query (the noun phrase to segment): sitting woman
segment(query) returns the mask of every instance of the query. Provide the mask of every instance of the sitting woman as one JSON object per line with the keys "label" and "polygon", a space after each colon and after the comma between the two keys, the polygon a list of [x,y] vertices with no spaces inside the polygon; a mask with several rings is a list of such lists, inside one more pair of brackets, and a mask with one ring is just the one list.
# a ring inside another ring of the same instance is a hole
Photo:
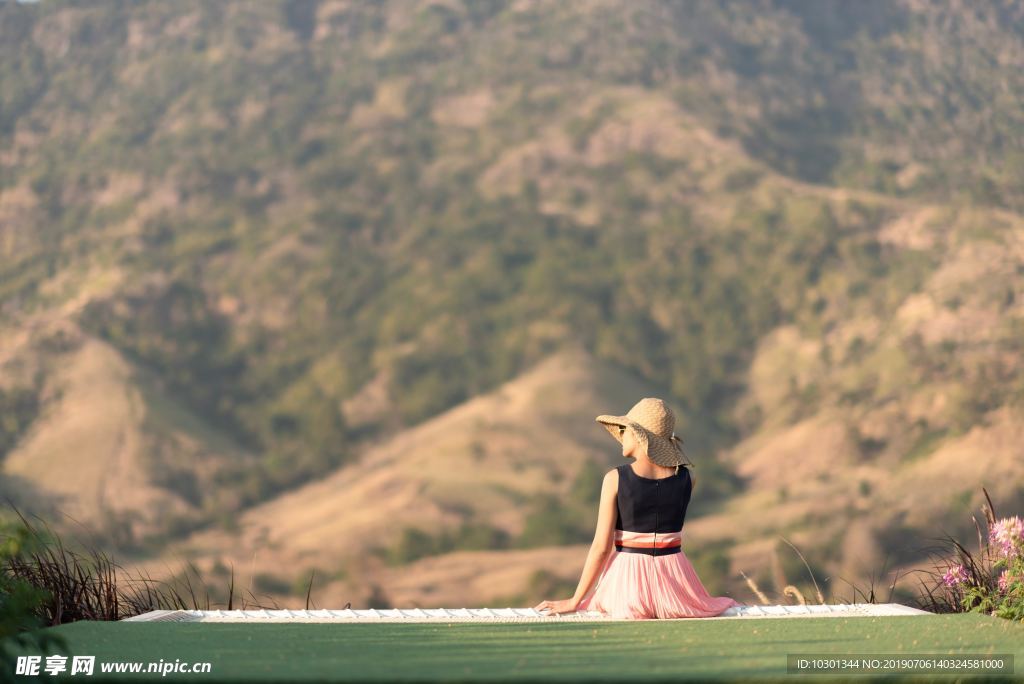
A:
{"label": "sitting woman", "polygon": [[[572,599],[540,602],[534,609],[557,614],[586,610],[597,611],[618,619],[683,618],[716,616],[739,603],[728,596],[713,597],[708,593],[681,547],[683,524],[695,482],[689,462],[674,431],[675,418],[670,408],[661,399],[643,398],[624,416],[601,415],[596,418],[622,445],[622,456],[636,459],[607,472],[603,481],[596,534],[576,593]],[[593,593],[588,595],[596,575],[597,583]]]}

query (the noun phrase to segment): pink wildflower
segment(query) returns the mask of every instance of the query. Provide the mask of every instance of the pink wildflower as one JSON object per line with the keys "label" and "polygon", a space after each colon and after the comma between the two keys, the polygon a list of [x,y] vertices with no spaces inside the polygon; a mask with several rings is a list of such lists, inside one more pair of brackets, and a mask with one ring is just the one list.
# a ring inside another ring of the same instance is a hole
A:
{"label": "pink wildflower", "polygon": [[1023,578],[1009,569],[1002,572],[998,580],[998,588],[1000,592],[1004,594],[1008,592],[1010,588],[1010,584],[1019,581]]}
{"label": "pink wildflower", "polygon": [[994,545],[1001,555],[1008,558],[1021,553],[1024,548],[1024,522],[1017,516],[1003,518],[995,522],[990,529],[990,544]]}
{"label": "pink wildflower", "polygon": [[947,571],[943,576],[943,581],[946,586],[951,588],[964,583],[968,582],[968,576],[966,570],[963,565],[957,563],[956,565],[950,566]]}

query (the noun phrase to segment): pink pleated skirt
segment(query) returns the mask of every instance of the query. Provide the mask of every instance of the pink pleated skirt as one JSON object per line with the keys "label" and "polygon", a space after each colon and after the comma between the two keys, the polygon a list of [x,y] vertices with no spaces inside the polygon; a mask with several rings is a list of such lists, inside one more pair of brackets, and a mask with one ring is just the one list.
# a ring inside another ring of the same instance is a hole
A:
{"label": "pink pleated skirt", "polygon": [[698,577],[691,563],[683,551],[666,555],[656,556],[640,553],[620,551],[613,549],[607,558],[595,586],[579,605],[577,611],[598,611],[616,619],[662,619],[717,616],[729,608],[742,605],[730,597],[724,596],[715,597],[710,595]]}

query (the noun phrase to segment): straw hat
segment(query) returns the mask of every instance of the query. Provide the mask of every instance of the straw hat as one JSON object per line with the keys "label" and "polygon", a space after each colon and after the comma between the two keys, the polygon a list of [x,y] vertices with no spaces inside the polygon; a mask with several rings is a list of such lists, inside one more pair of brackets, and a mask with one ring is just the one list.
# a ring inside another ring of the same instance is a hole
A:
{"label": "straw hat", "polygon": [[633,430],[634,435],[639,443],[645,446],[648,457],[654,464],[671,467],[686,464],[693,467],[693,464],[682,449],[682,439],[674,434],[675,415],[663,400],[655,398],[643,398],[633,406],[625,416],[607,415],[598,415],[595,420],[603,425],[614,438],[621,444],[620,426]]}

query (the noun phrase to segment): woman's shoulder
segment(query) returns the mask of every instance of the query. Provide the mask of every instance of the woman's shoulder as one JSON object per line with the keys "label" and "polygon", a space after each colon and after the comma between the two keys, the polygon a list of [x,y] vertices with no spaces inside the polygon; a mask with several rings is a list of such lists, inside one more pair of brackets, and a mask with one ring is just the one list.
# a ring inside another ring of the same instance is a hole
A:
{"label": "woman's shoulder", "polygon": [[619,466],[606,472],[603,481],[603,486],[617,492],[620,480],[619,472]]}

